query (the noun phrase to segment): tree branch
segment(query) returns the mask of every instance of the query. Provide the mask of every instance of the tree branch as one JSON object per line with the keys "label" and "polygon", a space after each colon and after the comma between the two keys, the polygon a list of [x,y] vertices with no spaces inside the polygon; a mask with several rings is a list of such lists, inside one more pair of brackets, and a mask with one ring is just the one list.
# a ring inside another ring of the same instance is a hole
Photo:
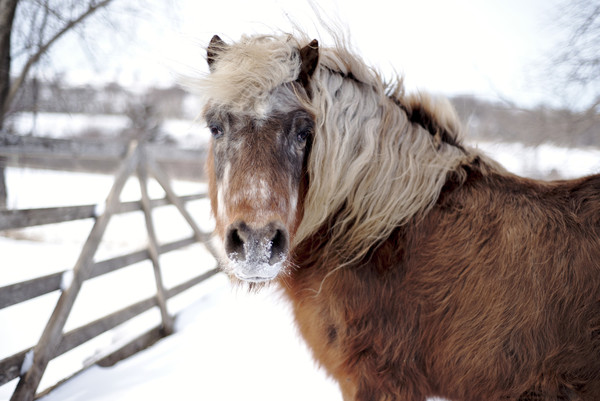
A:
{"label": "tree branch", "polygon": [[34,54],[30,56],[19,75],[11,85],[8,95],[4,104],[4,109],[1,111],[4,116],[8,110],[10,105],[13,101],[19,89],[22,85],[30,70],[57,40],[70,30],[84,21],[88,17],[98,10],[105,7],[114,0],[104,0],[96,4],[92,3],[85,12],[75,19],[68,21],[63,28],[54,34],[46,43],[42,44]]}

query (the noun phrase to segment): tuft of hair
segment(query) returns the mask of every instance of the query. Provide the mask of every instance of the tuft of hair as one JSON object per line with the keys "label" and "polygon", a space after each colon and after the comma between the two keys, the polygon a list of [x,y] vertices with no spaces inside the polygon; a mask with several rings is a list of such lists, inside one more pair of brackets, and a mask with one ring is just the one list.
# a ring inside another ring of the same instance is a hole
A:
{"label": "tuft of hair", "polygon": [[202,95],[214,105],[226,107],[235,112],[258,111],[263,107],[272,91],[279,86],[296,80],[300,72],[299,42],[291,35],[276,36],[272,35],[257,35],[255,36],[242,36],[240,40],[217,49],[214,55],[211,68],[212,72],[206,76],[191,83]]}
{"label": "tuft of hair", "polygon": [[409,94],[405,94],[403,88],[395,85],[388,92],[388,96],[400,106],[405,111],[410,122],[418,124],[427,130],[433,137],[438,146],[443,142],[451,144],[455,146],[462,146],[463,137],[462,130],[462,126],[454,108],[446,97],[435,97],[430,94],[421,92]]}

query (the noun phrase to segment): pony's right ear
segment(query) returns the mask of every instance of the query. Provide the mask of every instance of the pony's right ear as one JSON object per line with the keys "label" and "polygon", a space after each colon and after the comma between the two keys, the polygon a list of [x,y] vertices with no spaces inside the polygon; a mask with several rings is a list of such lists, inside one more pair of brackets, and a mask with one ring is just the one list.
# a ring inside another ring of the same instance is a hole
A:
{"label": "pony's right ear", "polygon": [[213,65],[219,53],[227,48],[227,44],[217,35],[214,35],[211,40],[207,49],[207,61],[209,68],[212,73],[213,70]]}
{"label": "pony's right ear", "polygon": [[307,45],[301,49],[300,49],[301,67],[300,73],[298,79],[302,85],[305,89],[310,98],[311,96],[311,92],[309,84],[311,78],[315,71],[318,64],[319,56],[319,47],[318,42],[315,38]]}

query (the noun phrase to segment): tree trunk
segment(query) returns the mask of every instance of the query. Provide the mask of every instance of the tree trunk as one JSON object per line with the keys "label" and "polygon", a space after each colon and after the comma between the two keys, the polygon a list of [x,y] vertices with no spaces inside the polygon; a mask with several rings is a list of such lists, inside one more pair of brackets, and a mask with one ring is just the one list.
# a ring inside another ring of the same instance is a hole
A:
{"label": "tree trunk", "polygon": [[[10,87],[11,46],[11,36],[13,21],[18,0],[0,0],[0,132],[3,128],[5,115],[4,112],[6,110],[5,105],[8,95]],[[0,209],[6,208],[7,202],[7,189],[5,179],[5,172],[3,160],[0,157]]]}
{"label": "tree trunk", "polygon": [[0,0],[0,111],[2,111],[0,118],[0,130],[3,129],[5,104],[10,88],[11,47],[11,36],[13,21],[18,0]]}

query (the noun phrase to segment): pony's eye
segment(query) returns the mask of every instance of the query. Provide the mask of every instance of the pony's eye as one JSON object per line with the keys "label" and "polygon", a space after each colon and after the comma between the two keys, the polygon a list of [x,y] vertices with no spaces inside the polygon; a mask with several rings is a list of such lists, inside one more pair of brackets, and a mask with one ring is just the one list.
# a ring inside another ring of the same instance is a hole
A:
{"label": "pony's eye", "polygon": [[297,140],[300,144],[304,144],[307,140],[311,133],[311,129],[310,131],[309,127],[298,132],[297,136]]}
{"label": "pony's eye", "polygon": [[214,138],[220,138],[222,135],[223,137],[223,129],[218,125],[210,125],[209,128],[211,133]]}

